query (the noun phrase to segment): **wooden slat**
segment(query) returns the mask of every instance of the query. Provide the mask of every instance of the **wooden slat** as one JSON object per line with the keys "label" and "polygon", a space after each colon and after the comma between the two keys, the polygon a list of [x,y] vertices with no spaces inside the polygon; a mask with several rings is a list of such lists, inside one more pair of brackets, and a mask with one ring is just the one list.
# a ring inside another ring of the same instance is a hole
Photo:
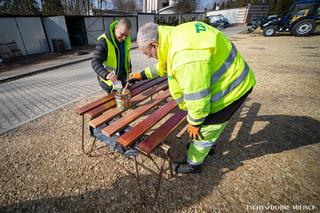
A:
{"label": "wooden slat", "polygon": [[[164,81],[154,87],[147,90],[138,94],[132,98],[131,99],[132,106],[136,104],[159,91],[168,88],[167,83],[167,81]],[[108,102],[91,110],[86,113],[87,114],[91,117],[89,118],[94,118],[98,116],[103,113],[103,112],[116,106],[116,104],[115,102],[111,103]],[[151,86],[153,86],[152,83]],[[149,85],[150,87],[150,84]]]}
{"label": "wooden slat", "polygon": [[[90,103],[80,107],[75,110],[76,113],[80,115],[82,115],[94,108],[95,108],[105,103],[114,98],[114,94],[110,94]],[[144,80],[136,83],[128,89],[133,90],[153,80]]]}
{"label": "wooden slat", "polygon": [[150,88],[147,90],[137,95],[132,98],[131,97],[131,102],[134,106],[135,105],[151,96],[152,95],[162,90],[166,90],[168,87],[168,82],[166,81],[159,84],[154,86],[155,87]]}
{"label": "wooden slat", "polygon": [[102,128],[102,133],[103,133],[109,137],[110,137],[113,135],[126,127],[132,122],[151,109],[157,105],[169,96],[169,92],[167,95],[164,95],[160,97],[160,95],[155,99],[150,101],[147,103],[133,110],[127,114],[123,117],[112,123],[108,126],[103,129]]}
{"label": "wooden slat", "polygon": [[91,119],[96,117],[103,113],[103,112],[108,110],[116,106],[116,102],[115,99],[112,100],[91,110],[86,113]]}
{"label": "wooden slat", "polygon": [[149,155],[157,146],[161,144],[161,143],[166,137],[170,135],[173,130],[182,123],[185,118],[186,118],[187,112],[185,111],[180,110],[157,129],[149,136],[143,141],[138,144],[136,148],[141,152],[146,155]]}
{"label": "wooden slat", "polygon": [[117,141],[119,144],[126,148],[133,144],[134,143],[136,139],[140,137],[165,116],[176,107],[176,103],[173,99],[154,112],[145,119],[138,124],[132,128],[127,132],[118,138]]}
{"label": "wooden slat", "polygon": [[151,87],[160,83],[166,80],[166,78],[158,78],[145,84],[131,91],[129,92],[131,92],[131,96],[133,97],[146,90]]}
{"label": "wooden slat", "polygon": [[[98,117],[94,119],[89,122],[89,125],[95,128],[106,122],[110,120],[115,116],[123,112],[124,111],[117,108],[112,108],[114,109],[111,109],[106,112]],[[169,95],[169,91],[167,90],[165,91],[159,95],[155,97],[152,101],[156,101],[158,99],[164,99],[161,97],[168,97]],[[149,103],[148,101],[147,105]]]}
{"label": "wooden slat", "polygon": [[118,115],[124,111],[122,110],[121,110],[115,107],[115,108],[110,109],[106,112],[98,117],[97,117],[93,119],[89,122],[89,125],[95,128],[112,119],[113,117]]}
{"label": "wooden slat", "polygon": [[128,88],[129,90],[133,90],[139,87],[148,82],[153,80],[154,79],[150,80],[144,80],[137,82]]}
{"label": "wooden slat", "polygon": [[109,94],[111,95],[105,96],[97,100],[85,105],[78,108],[77,108],[75,112],[80,115],[82,115],[92,109],[105,103],[114,98],[114,94]]}

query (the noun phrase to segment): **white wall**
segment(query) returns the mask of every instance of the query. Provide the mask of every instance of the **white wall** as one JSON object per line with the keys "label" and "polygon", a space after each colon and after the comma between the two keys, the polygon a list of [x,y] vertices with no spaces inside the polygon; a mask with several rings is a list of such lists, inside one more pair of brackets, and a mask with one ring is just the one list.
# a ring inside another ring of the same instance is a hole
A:
{"label": "white wall", "polygon": [[49,47],[47,41],[41,21],[40,17],[17,17],[16,20],[22,36],[22,38],[26,47],[27,53],[28,54],[33,54],[40,53],[49,52]]}
{"label": "white wall", "polygon": [[223,10],[209,11],[207,12],[207,16],[219,15],[220,14],[227,18],[230,24],[240,23],[238,17],[239,11],[243,8],[236,8],[234,9]]}
{"label": "white wall", "polygon": [[44,31],[41,21],[40,17],[18,17],[16,18],[0,18],[0,43],[6,43],[14,41],[16,42],[18,47],[23,55],[33,54],[40,53],[49,52],[49,48]]}
{"label": "white wall", "polygon": [[57,16],[53,17],[47,17],[43,18],[43,21],[48,38],[51,49],[53,52],[53,48],[52,39],[62,39],[64,43],[64,48],[68,50],[71,49],[71,45],[70,42],[66,25],[64,16]]}
{"label": "white wall", "polygon": [[16,42],[18,47],[23,55],[27,55],[26,49],[25,48],[23,42],[16,24],[15,18],[0,18],[0,43],[8,43],[14,41]]}

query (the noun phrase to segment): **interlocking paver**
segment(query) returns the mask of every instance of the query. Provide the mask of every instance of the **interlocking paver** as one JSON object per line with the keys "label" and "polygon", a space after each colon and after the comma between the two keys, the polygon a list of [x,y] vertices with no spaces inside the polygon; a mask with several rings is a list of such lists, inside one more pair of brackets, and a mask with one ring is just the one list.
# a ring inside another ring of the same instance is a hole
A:
{"label": "interlocking paver", "polygon": [[[17,127],[40,116],[44,115],[75,101],[94,93],[100,91],[100,87],[97,82],[97,78],[95,72],[92,70],[90,60],[51,71],[42,73],[3,83],[0,84],[0,134]],[[140,71],[147,66],[148,66],[156,62],[152,59],[148,59],[136,50],[133,50],[131,54],[132,62],[134,71]]]}

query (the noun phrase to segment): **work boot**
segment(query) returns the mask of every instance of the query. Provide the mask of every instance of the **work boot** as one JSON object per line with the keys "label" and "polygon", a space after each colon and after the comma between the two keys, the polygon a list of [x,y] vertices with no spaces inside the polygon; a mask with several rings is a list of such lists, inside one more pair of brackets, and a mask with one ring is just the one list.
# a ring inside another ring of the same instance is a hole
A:
{"label": "work boot", "polygon": [[172,168],[176,173],[185,174],[198,174],[202,172],[202,166],[200,165],[192,165],[185,161],[186,162],[173,162],[172,164]]}
{"label": "work boot", "polygon": [[[214,156],[215,154],[216,149],[215,151],[217,145],[218,144],[214,143],[210,150],[208,154],[210,156]],[[186,144],[186,148],[189,149],[191,142],[189,142]]]}

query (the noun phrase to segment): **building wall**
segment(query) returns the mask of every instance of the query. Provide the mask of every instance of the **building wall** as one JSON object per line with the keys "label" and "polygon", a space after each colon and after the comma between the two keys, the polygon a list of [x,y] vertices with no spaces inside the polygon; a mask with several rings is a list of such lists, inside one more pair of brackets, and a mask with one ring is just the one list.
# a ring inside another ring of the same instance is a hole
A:
{"label": "building wall", "polygon": [[[97,42],[97,38],[107,30],[109,26],[115,19],[119,19],[123,17],[117,16],[111,16],[109,17],[84,17],[85,25],[87,34],[88,42],[89,45],[95,45]],[[137,16],[125,16],[130,20],[132,27],[130,36],[132,40],[136,40],[137,30]]]}
{"label": "building wall", "polygon": [[27,52],[27,54],[33,54],[40,53],[49,52],[49,48],[47,40],[44,31],[41,21],[41,17],[18,17],[20,18],[16,18],[17,23],[20,29],[21,34],[25,44]]}
{"label": "building wall", "polygon": [[16,25],[16,19],[14,18],[0,18],[0,43],[8,43],[14,41],[15,41],[18,47],[23,55],[27,55],[27,52],[24,45],[22,38]]}
{"label": "building wall", "polygon": [[248,4],[248,6],[247,7],[224,10],[207,11],[207,16],[218,15],[220,14],[226,17],[232,25],[233,24],[247,23],[249,22],[254,18],[259,17],[257,16],[267,15],[268,12],[270,7],[267,5],[256,5]]}
{"label": "building wall", "polygon": [[220,15],[220,14],[227,18],[230,24],[244,23],[243,22],[243,20],[238,19],[238,15],[241,8],[237,8],[233,9],[223,10],[209,11],[207,12],[207,16],[209,16]]}
{"label": "building wall", "polygon": [[154,22],[154,14],[138,14],[138,28],[142,26],[144,24],[150,22]]}
{"label": "building wall", "polygon": [[[165,24],[170,24],[170,21],[174,20],[177,21],[179,20],[180,14],[176,13],[172,13],[174,14],[157,14],[153,17],[155,17],[155,23],[161,24],[162,20],[163,20],[167,23]],[[182,18],[185,22],[188,21],[199,20],[203,20],[205,18],[206,14],[204,13],[190,13],[186,14],[182,14]]]}
{"label": "building wall", "polygon": [[[63,39],[65,49],[72,49],[66,24],[65,17],[63,16],[56,16],[54,17],[43,17],[41,23],[41,17],[0,17],[0,43],[16,42],[17,46],[23,55],[27,55],[46,52],[53,51],[52,39]],[[120,16],[109,16],[107,17],[84,17],[86,31],[89,45],[95,45],[99,36],[104,33],[107,27],[116,19],[120,19]],[[136,40],[138,27],[138,20],[140,20],[140,26],[145,23],[154,21],[154,14],[143,14],[141,15],[134,15],[126,16],[131,22],[132,26],[131,35],[131,40]]]}
{"label": "building wall", "polygon": [[23,55],[26,55],[40,53],[49,52],[49,48],[40,17],[26,17],[6,18],[0,17],[0,43],[6,43],[14,41],[16,42],[18,47]]}
{"label": "building wall", "polygon": [[162,7],[163,3],[167,3],[169,5],[170,0],[143,0],[143,12],[145,13],[149,13],[156,12],[161,9],[164,8]]}
{"label": "building wall", "polygon": [[64,43],[64,47],[66,50],[70,50],[71,48],[71,46],[69,38],[65,20],[64,16],[56,16],[52,17],[44,17],[43,20],[44,26],[47,33],[47,35],[51,50],[53,51],[53,48],[52,39],[62,39]]}
{"label": "building wall", "polygon": [[[104,22],[104,17],[85,17],[84,20],[87,34],[88,44],[89,45],[95,45],[99,36],[104,33],[105,29]],[[110,23],[114,20],[113,19],[112,17],[111,20],[107,20],[107,17],[105,21]]]}

